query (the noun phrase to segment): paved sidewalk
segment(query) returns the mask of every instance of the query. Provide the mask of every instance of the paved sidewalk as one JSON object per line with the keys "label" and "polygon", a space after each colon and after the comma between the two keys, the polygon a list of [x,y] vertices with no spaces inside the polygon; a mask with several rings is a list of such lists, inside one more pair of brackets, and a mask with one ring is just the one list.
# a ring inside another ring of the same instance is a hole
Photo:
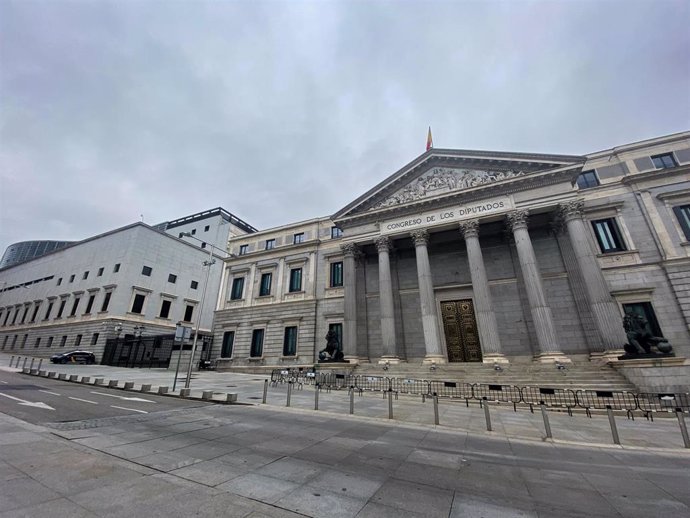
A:
{"label": "paved sidewalk", "polygon": [[[615,446],[608,417],[598,414],[589,419],[582,412],[570,417],[564,412],[549,411],[548,416],[554,442],[602,446],[616,448],[670,449],[685,451],[679,423],[674,414],[657,414],[653,422],[639,415],[633,420],[628,419],[623,412],[614,418],[622,446]],[[532,414],[527,407],[519,407],[515,413],[511,405],[490,405],[491,432],[487,431],[485,411],[474,401],[467,407],[464,401],[452,401],[441,399],[439,403],[439,428],[492,436],[500,436],[538,441],[547,440],[545,426],[541,413],[537,408]],[[191,384],[192,396],[201,397],[202,391],[213,391],[224,399],[226,393],[237,393],[239,403],[256,405],[261,404],[266,377],[261,375],[208,371],[193,372]],[[44,362],[42,369],[62,373],[119,380],[122,387],[125,381],[135,382],[135,390],[145,383],[151,384],[154,391],[160,386],[172,387],[175,372],[164,369],[130,369],[98,365],[55,365]],[[424,402],[418,397],[400,395],[393,403],[394,421],[434,427],[434,412],[431,400]],[[362,396],[356,395],[354,399],[354,418],[368,418],[388,420],[389,412],[388,401],[379,394],[365,392]],[[350,403],[348,391],[319,392],[319,412],[342,416],[350,415]],[[312,386],[306,385],[300,390],[295,386],[291,394],[290,411],[314,412],[315,392]],[[285,407],[287,403],[287,383],[268,387],[267,406]],[[0,355],[0,369],[8,367],[10,355]],[[184,385],[184,375],[180,374],[176,394]]]}

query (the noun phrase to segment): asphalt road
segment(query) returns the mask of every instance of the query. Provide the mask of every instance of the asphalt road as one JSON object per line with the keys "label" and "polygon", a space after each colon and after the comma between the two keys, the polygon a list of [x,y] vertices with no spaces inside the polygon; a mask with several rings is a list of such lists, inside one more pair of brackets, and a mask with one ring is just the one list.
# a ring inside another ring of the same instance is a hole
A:
{"label": "asphalt road", "polygon": [[83,385],[45,378],[31,377],[15,373],[0,371],[0,412],[33,424],[76,421],[136,414],[146,414],[180,408],[190,408],[208,405],[206,403],[139,393],[106,388],[101,386]]}

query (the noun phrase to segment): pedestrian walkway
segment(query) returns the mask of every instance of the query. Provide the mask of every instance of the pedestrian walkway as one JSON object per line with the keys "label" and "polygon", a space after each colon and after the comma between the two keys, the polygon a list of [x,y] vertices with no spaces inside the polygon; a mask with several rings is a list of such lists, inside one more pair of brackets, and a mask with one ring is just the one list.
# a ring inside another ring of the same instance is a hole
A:
{"label": "pedestrian walkway", "polygon": [[[465,401],[441,399],[438,405],[438,428],[491,436],[500,436],[538,441],[551,440],[558,442],[619,448],[670,449],[683,451],[684,443],[678,418],[674,413],[658,413],[652,422],[638,414],[634,419],[628,419],[624,413],[615,414],[614,423],[621,445],[615,445],[610,419],[607,415],[593,415],[591,419],[579,412],[570,417],[566,412],[548,411],[546,421],[538,407],[532,412],[525,405],[514,412],[511,404],[489,404],[488,413],[474,401],[467,406]],[[315,412],[316,396],[314,386],[304,385],[301,389],[296,385],[292,385],[288,409],[288,383],[271,386],[265,376],[227,372],[200,371],[194,373],[190,385],[192,397],[200,397],[204,391],[211,391],[222,399],[228,393],[237,393],[237,403],[257,405],[261,404],[266,390],[266,405],[294,412]],[[421,398],[401,395],[390,402],[379,393],[367,392],[351,397],[347,390],[329,391],[318,392],[318,412],[361,419],[389,420],[390,414],[395,422],[436,428],[433,402],[429,397],[423,402]],[[130,369],[98,365],[53,365],[44,363],[42,368],[68,375],[88,376],[92,379],[99,377],[109,380],[118,380],[121,388],[125,381],[133,382],[136,391],[144,384],[150,384],[154,392],[161,386],[173,388],[174,372],[164,369]],[[0,355],[0,369],[9,365],[10,355]],[[175,396],[184,385],[183,374],[176,384]]]}

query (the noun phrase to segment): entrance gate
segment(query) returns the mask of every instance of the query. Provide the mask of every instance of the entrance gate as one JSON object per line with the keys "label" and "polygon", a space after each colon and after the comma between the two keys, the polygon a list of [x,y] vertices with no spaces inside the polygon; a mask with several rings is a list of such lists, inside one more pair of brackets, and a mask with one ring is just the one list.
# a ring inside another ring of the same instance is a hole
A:
{"label": "entrance gate", "polygon": [[464,300],[446,301],[441,301],[441,309],[448,354],[448,362],[482,362],[482,356],[472,299],[462,299]]}

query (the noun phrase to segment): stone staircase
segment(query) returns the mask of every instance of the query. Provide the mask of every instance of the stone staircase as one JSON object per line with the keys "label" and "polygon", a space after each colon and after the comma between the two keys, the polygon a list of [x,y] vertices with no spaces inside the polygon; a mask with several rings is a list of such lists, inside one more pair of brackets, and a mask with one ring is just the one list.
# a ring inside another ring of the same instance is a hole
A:
{"label": "stone staircase", "polygon": [[425,365],[403,363],[389,366],[385,371],[382,365],[374,364],[359,364],[353,370],[353,374],[358,375],[382,376],[435,380],[457,381],[475,384],[476,383],[523,386],[533,386],[579,390],[604,390],[637,392],[637,388],[622,375],[611,367],[584,360],[577,360],[561,369],[553,364],[542,364],[534,362],[514,362],[507,365],[501,365],[499,371],[490,364],[474,363],[450,364],[438,365],[434,370]]}

